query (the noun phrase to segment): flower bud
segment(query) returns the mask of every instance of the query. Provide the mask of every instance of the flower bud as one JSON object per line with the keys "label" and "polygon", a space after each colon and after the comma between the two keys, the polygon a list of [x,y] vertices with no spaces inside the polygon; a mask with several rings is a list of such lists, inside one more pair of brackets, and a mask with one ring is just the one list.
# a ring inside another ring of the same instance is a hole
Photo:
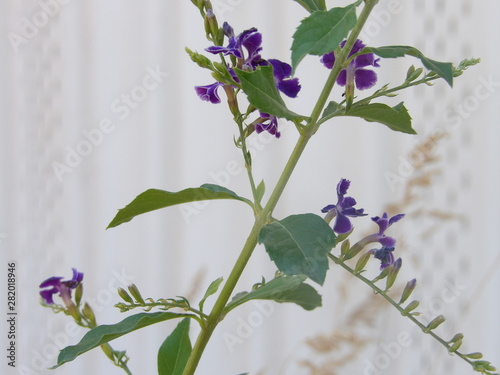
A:
{"label": "flower bud", "polygon": [[362,271],[370,258],[371,254],[372,253],[368,252],[359,257],[359,258],[354,269],[354,273],[358,273]]}
{"label": "flower bud", "polygon": [[401,268],[402,264],[402,259],[398,258],[393,264],[386,268],[390,268],[386,283],[386,290],[390,289],[394,283]]}
{"label": "flower bud", "polygon": [[132,284],[128,286],[128,287],[130,294],[135,298],[136,302],[137,302],[142,305],[145,305],[145,302],[140,293],[136,285],[134,284]]}
{"label": "flower bud", "polygon": [[82,313],[90,322],[92,326],[92,328],[96,326],[97,326],[95,315],[92,309],[88,303],[85,303],[83,309],[82,308]]}
{"label": "flower bud", "polygon": [[365,246],[361,245],[359,242],[354,245],[348,250],[346,252],[342,258],[343,262],[344,261],[351,259],[361,252]]}
{"label": "flower bud", "polygon": [[120,297],[125,301],[132,304],[135,302],[133,300],[127,292],[127,291],[120,287],[120,288],[117,289],[117,291]]}
{"label": "flower bud", "polygon": [[413,300],[415,301],[410,302],[403,311],[404,314],[407,314],[415,309],[419,306],[419,301],[417,300]]}
{"label": "flower bud", "polygon": [[457,334],[453,336],[453,338],[448,342],[451,343],[455,342],[459,340],[461,341],[463,339],[464,335],[461,333],[457,333]]}
{"label": "flower bud", "polygon": [[341,250],[341,256],[343,256],[349,251],[350,247],[350,243],[349,239],[346,239],[343,243],[342,241]]}
{"label": "flower bud", "polygon": [[75,300],[76,306],[79,306],[82,298],[83,292],[83,284],[81,283],[79,283],[76,288],[75,291]]}
{"label": "flower bud", "polygon": [[400,304],[404,303],[409,297],[412,293],[416,286],[416,279],[411,279],[413,280],[408,281],[404,289],[400,300],[399,303]]}
{"label": "flower bud", "polygon": [[427,326],[425,330],[427,332],[436,328],[446,320],[444,316],[443,315],[439,315],[430,322]]}
{"label": "flower bud", "polygon": [[462,344],[462,339],[460,339],[456,341],[448,348],[448,350],[451,354],[452,353],[456,352],[460,347]]}
{"label": "flower bud", "polygon": [[383,279],[388,276],[392,268],[392,266],[386,266],[377,277],[372,280],[373,284],[374,283],[378,281]]}
{"label": "flower bud", "polygon": [[467,354],[464,356],[471,359],[479,359],[483,358],[483,354],[479,352],[475,352]]}
{"label": "flower bud", "polygon": [[113,361],[114,361],[114,353],[112,349],[109,344],[104,344],[100,346],[103,352],[104,352],[107,357]]}

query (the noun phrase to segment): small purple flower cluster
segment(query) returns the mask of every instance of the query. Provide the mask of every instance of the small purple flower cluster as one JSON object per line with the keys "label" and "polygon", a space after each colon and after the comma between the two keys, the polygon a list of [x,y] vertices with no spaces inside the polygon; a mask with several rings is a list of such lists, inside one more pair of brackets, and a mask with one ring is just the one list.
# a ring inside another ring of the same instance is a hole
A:
{"label": "small purple flower cluster", "polygon": [[[258,32],[256,28],[246,30],[237,36],[235,36],[233,29],[226,21],[223,26],[224,35],[229,39],[228,46],[213,46],[206,48],[206,51],[214,54],[233,55],[237,60],[236,67],[240,69],[250,71],[255,69],[259,66],[264,66],[271,65],[273,68],[275,84],[279,91],[291,98],[295,98],[298,94],[301,87],[297,78],[292,78],[292,69],[290,65],[279,60],[275,59],[263,60],[260,54],[262,47],[262,34]],[[202,100],[212,103],[220,103],[221,100],[218,94],[218,88],[225,84],[221,82],[216,82],[212,84],[204,86],[196,86],[195,91]],[[266,131],[278,138],[281,136],[278,130],[278,121],[276,116],[260,112],[260,117],[263,122],[255,124],[255,129],[257,133]],[[239,82],[238,78],[231,67],[227,67],[230,73],[235,82]]]}
{"label": "small purple flower cluster", "polygon": [[[326,213],[325,220],[330,223],[335,217],[333,231],[338,234],[344,234],[350,232],[353,227],[349,218],[352,217],[366,216],[363,209],[357,209],[354,207],[357,203],[355,199],[346,195],[351,182],[345,179],[341,179],[337,186],[337,195],[338,199],[336,204],[331,204],[323,208],[321,212]],[[369,251],[375,258],[380,260],[381,264],[380,268],[383,269],[395,263],[396,261],[393,254],[396,244],[396,240],[392,237],[386,236],[385,232],[390,226],[403,218],[405,214],[399,214],[389,218],[386,212],[381,217],[377,216],[370,218],[380,227],[378,232],[367,236],[354,245],[360,250],[370,243],[377,242],[382,246],[380,249],[373,249]],[[399,258],[397,262],[401,262]]]}

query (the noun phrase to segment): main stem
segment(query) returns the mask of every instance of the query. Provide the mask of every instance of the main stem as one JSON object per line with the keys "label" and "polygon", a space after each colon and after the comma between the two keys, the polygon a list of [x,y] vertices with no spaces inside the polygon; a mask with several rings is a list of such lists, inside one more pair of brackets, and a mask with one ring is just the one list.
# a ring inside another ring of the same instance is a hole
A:
{"label": "main stem", "polygon": [[198,337],[182,375],[194,375],[204,350],[217,325],[224,318],[224,309],[230,297],[258,242],[258,236],[261,229],[266,223],[270,215],[276,206],[307,144],[312,136],[317,130],[317,123],[319,118],[337,78],[348,55],[368,17],[379,0],[365,0],[365,5],[359,16],[356,24],[349,36],[344,47],[339,55],[311,114],[311,119],[309,123],[301,134],[283,171],[266,205],[256,216],[255,222],[240,254],[223,288],[220,293],[210,314]]}

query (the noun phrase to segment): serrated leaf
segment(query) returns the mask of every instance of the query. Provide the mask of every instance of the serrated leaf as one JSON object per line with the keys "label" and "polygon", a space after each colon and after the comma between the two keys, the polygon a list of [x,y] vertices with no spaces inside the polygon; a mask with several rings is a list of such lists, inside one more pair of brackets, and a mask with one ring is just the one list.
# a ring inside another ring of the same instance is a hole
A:
{"label": "serrated leaf", "polygon": [[290,216],[280,221],[276,221],[266,225],[261,230],[259,234],[259,243],[263,243],[270,257],[275,263],[280,271],[288,275],[306,275],[312,280],[321,285],[324,283],[329,264],[327,255],[335,245],[336,241],[335,234],[326,222],[320,216],[313,214],[301,214]]}
{"label": "serrated leaf", "polygon": [[294,71],[302,59],[308,54],[315,55],[322,55],[330,52],[336,49],[347,36],[356,23],[357,18],[356,13],[356,8],[360,3],[359,1],[343,8],[337,7],[326,11],[322,10],[313,12],[310,16],[302,20],[293,37],[291,60]]}
{"label": "serrated leaf", "polygon": [[239,200],[248,204],[252,207],[252,203],[247,199],[239,196],[232,191],[222,186],[211,184],[205,184],[198,188],[190,188],[177,192],[172,192],[156,189],[150,189],[142,193],[138,196],[129,204],[118,212],[107,228],[112,228],[129,221],[136,216],[159,209],[185,203],[208,200],[227,199]]}
{"label": "serrated leaf", "polygon": [[83,337],[78,344],[64,348],[60,352],[57,361],[57,365],[51,368],[55,369],[63,364],[71,361],[80,355],[90,350],[124,335],[147,326],[168,320],[187,316],[184,314],[179,314],[168,312],[157,312],[153,313],[141,313],[130,316],[118,323],[110,325],[101,325],[87,332]]}
{"label": "serrated leaf", "polygon": [[201,300],[199,304],[199,307],[201,311],[203,311],[203,307],[205,302],[208,297],[216,293],[219,287],[223,280],[222,276],[212,282],[207,289],[204,296]]}
{"label": "serrated leaf", "polygon": [[274,79],[273,68],[270,64],[266,66],[258,66],[254,71],[246,71],[235,69],[234,70],[241,83],[243,90],[247,96],[249,101],[262,112],[292,121],[302,117],[287,108],[285,103],[279,93]]}
{"label": "serrated leaf", "polygon": [[184,318],[177,326],[174,330],[165,340],[159,348],[157,360],[158,368],[158,375],[182,375],[184,369],[186,365],[192,350],[189,334],[190,318]]}
{"label": "serrated leaf", "polygon": [[442,78],[451,86],[453,85],[453,67],[452,63],[446,62],[441,62],[430,59],[423,55],[419,50],[414,47],[408,46],[385,46],[377,48],[367,47],[361,52],[371,52],[382,58],[393,58],[402,57],[406,55],[410,55],[416,57],[421,60],[422,63],[428,70],[433,71]]}
{"label": "serrated leaf", "polygon": [[297,275],[293,276],[281,276],[272,280],[260,287],[250,292],[239,292],[226,307],[226,313],[240,305],[251,300],[272,300],[281,303],[294,303],[300,306],[306,310],[311,310],[317,307],[321,306],[321,297],[313,287],[303,282],[307,279],[305,275]]}
{"label": "serrated leaf", "polygon": [[305,9],[311,13],[315,11],[322,10],[326,10],[326,7],[325,0],[293,0],[295,1],[305,8]]}
{"label": "serrated leaf", "polygon": [[398,131],[409,134],[417,134],[411,125],[411,118],[403,102],[402,102],[395,106],[391,107],[382,103],[376,103],[361,105],[354,105],[344,116],[359,117],[371,122],[377,122],[387,126],[394,131]]}

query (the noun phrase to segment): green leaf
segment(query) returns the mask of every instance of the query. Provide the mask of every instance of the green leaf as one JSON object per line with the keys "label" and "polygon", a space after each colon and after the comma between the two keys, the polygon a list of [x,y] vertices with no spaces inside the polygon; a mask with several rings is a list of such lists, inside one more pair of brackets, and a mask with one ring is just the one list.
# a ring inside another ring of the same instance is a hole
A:
{"label": "green leaf", "polygon": [[442,78],[451,86],[453,85],[453,67],[452,63],[446,62],[439,62],[425,57],[419,50],[414,47],[408,46],[386,46],[377,48],[370,47],[364,48],[361,53],[369,52],[373,53],[382,58],[393,58],[402,57],[405,55],[410,55],[416,57],[421,60],[422,63],[428,70],[433,71]]}
{"label": "green leaf", "polygon": [[288,275],[306,275],[312,280],[321,285],[324,283],[329,264],[327,255],[335,245],[336,241],[335,234],[326,222],[320,216],[313,214],[301,214],[290,216],[280,221],[276,221],[266,225],[261,230],[259,234],[259,243],[263,243],[270,257],[275,263],[280,271]]}
{"label": "green leaf", "polygon": [[203,307],[205,302],[208,297],[216,293],[219,287],[223,280],[222,276],[212,282],[207,289],[204,296],[200,302],[199,301],[199,305],[200,311],[203,311]]}
{"label": "green leaf", "polygon": [[88,351],[131,332],[145,327],[154,324],[168,320],[187,316],[184,314],[179,314],[168,312],[156,312],[154,313],[141,313],[130,316],[118,323],[111,325],[101,325],[87,332],[83,337],[78,344],[62,349],[59,354],[56,366],[52,367],[53,369],[73,360],[80,355]]}
{"label": "green leaf", "polygon": [[313,287],[303,282],[307,279],[305,275],[296,275],[292,276],[281,276],[274,279],[260,287],[250,292],[244,292],[238,293],[226,307],[226,313],[240,305],[249,301],[257,299],[262,300],[272,300],[281,303],[294,303],[300,306],[306,310],[311,310],[317,307],[321,306],[321,297]]}
{"label": "green leaf", "polygon": [[118,212],[107,228],[112,228],[129,221],[136,216],[159,209],[175,205],[192,202],[199,201],[221,199],[231,199],[241,201],[253,206],[251,202],[247,199],[239,196],[232,191],[221,186],[212,184],[205,184],[198,188],[190,188],[177,192],[171,192],[155,189],[150,189],[142,193],[138,196],[129,204]]}
{"label": "green leaf", "polygon": [[356,23],[357,18],[356,13],[356,7],[360,4],[360,0],[343,8],[333,8],[327,11],[323,10],[313,12],[310,16],[302,20],[293,37],[291,60],[293,69],[295,69],[303,58],[308,54],[315,55],[322,55],[334,51],[347,36]]}
{"label": "green leaf", "polygon": [[325,117],[332,115],[339,110],[346,107],[344,107],[340,106],[340,104],[334,101],[330,101],[326,108],[324,110],[322,118]]}
{"label": "green leaf", "polygon": [[320,10],[326,10],[326,7],[325,0],[293,0],[295,1],[305,8],[308,12],[312,13],[312,12]]}
{"label": "green leaf", "polygon": [[158,353],[158,375],[182,375],[184,369],[186,365],[192,350],[189,334],[190,318],[184,318],[177,326],[174,330],[165,340],[160,347]]}
{"label": "green leaf", "polygon": [[244,92],[248,97],[248,101],[263,112],[292,121],[301,117],[303,117],[289,110],[280,95],[276,86],[272,66],[268,65],[269,66],[258,66],[254,71],[245,71],[237,69],[234,69],[236,74],[240,81]]}
{"label": "green leaf", "polygon": [[402,102],[393,107],[380,103],[376,103],[361,105],[354,105],[344,116],[359,117],[371,122],[377,122],[387,126],[394,131],[398,131],[409,134],[416,134],[416,131],[412,127],[410,115]]}

